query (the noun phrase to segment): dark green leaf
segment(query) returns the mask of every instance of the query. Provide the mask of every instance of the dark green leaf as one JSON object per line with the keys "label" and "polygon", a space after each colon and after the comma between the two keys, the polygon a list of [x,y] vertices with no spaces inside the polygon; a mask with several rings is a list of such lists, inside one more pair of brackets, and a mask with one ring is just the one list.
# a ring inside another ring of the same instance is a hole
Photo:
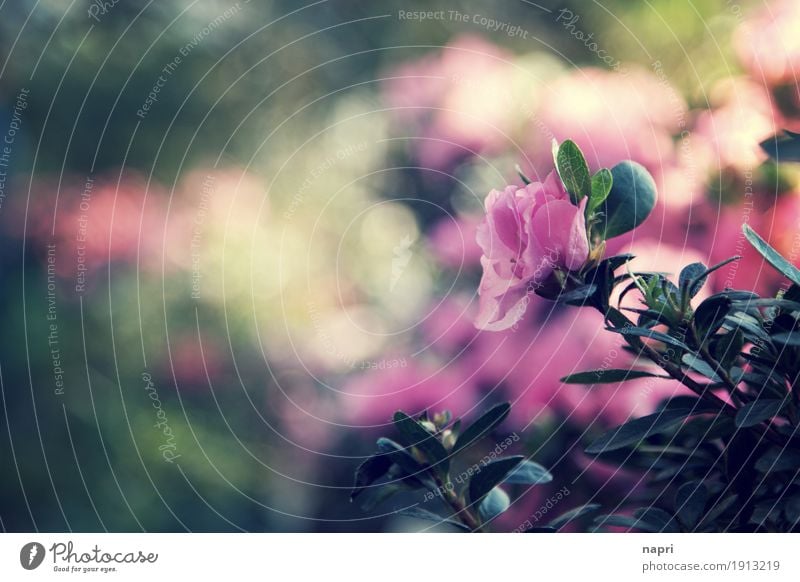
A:
{"label": "dark green leaf", "polygon": [[556,158],[557,171],[565,188],[574,204],[578,204],[583,198],[591,195],[592,191],[592,183],[587,164],[581,151],[575,143],[570,140],[566,140],[559,146]]}
{"label": "dark green leaf", "polygon": [[497,486],[488,493],[480,503],[478,509],[479,516],[484,523],[493,519],[507,510],[510,505],[510,499],[507,493]]}
{"label": "dark green leaf", "polygon": [[770,138],[760,143],[761,148],[774,160],[778,162],[795,162],[800,161],[800,136],[796,133],[786,131]]}
{"label": "dark green leaf", "polygon": [[660,342],[678,347],[684,350],[689,350],[688,346],[679,340],[664,333],[645,328],[633,327],[626,327],[624,328],[609,328],[609,330],[627,336],[634,336],[652,339]]}
{"label": "dark green leaf", "polygon": [[399,432],[404,436],[404,443],[408,446],[414,446],[422,452],[429,463],[443,474],[447,473],[449,469],[449,457],[447,451],[439,440],[418,422],[401,411],[397,411],[394,415],[394,423]]}
{"label": "dark green leaf", "polygon": [[793,332],[787,332],[777,333],[771,336],[773,341],[781,344],[793,347],[800,347],[800,331],[795,331]]}
{"label": "dark green leaf", "polygon": [[444,524],[452,526],[464,531],[471,531],[467,526],[460,522],[450,518],[446,518],[424,509],[415,506],[410,508],[401,510],[394,514],[397,515],[428,521],[438,524]]}
{"label": "dark green leaf", "polygon": [[559,293],[556,298],[557,302],[575,306],[582,306],[594,295],[597,290],[597,285],[593,284],[584,285],[573,290]]}
{"label": "dark green leaf", "polygon": [[644,167],[637,163],[629,161],[625,161],[615,166],[611,171],[613,183],[610,193],[600,208],[603,214],[603,219],[597,227],[605,240],[625,233],[637,227],[648,217],[655,205],[657,196],[655,183],[652,177]]}
{"label": "dark green leaf", "polygon": [[724,514],[729,509],[734,506],[738,498],[738,494],[733,494],[723,499],[710,508],[697,527],[698,531],[707,529],[713,526],[718,518]]}
{"label": "dark green leaf", "polygon": [[416,477],[421,479],[425,478],[424,472],[425,468],[401,445],[385,437],[380,437],[376,443],[380,451],[385,454],[408,475]]}
{"label": "dark green leaf", "polygon": [[551,482],[553,478],[551,474],[542,466],[532,461],[525,460],[518,465],[509,473],[504,482],[510,484],[543,484]]}
{"label": "dark green leaf", "polygon": [[646,377],[667,377],[643,370],[621,369],[601,369],[590,371],[580,372],[563,377],[560,381],[569,384],[585,384],[589,385],[594,384],[614,383]]}
{"label": "dark green leaf", "polygon": [[769,263],[794,284],[800,285],[800,271],[780,254],[754,231],[749,225],[745,224],[741,227],[745,236],[750,243]]}
{"label": "dark green leaf", "polygon": [[514,456],[496,460],[485,465],[471,478],[469,485],[469,496],[472,504],[478,504],[489,491],[504,481],[508,474],[525,459],[521,456]]}
{"label": "dark green leaf", "polygon": [[667,533],[677,533],[679,530],[678,524],[672,515],[661,509],[656,507],[638,508],[634,513],[635,517],[649,525],[651,531]]}
{"label": "dark green leaf", "polygon": [[479,440],[487,435],[506,418],[510,410],[510,403],[502,403],[492,407],[487,411],[477,420],[463,431],[458,437],[452,450],[452,455],[461,450],[474,444]]}
{"label": "dark green leaf", "polygon": [[592,513],[601,507],[601,504],[585,504],[572,509],[560,515],[549,523],[549,526],[559,530],[561,528],[570,522],[581,517]]}
{"label": "dark green leaf", "polygon": [[385,475],[393,463],[388,455],[375,455],[368,458],[356,469],[355,480],[350,497],[351,501],[363,491],[367,487]]}
{"label": "dark green leaf", "polygon": [[707,277],[706,273],[707,269],[705,265],[701,263],[692,263],[683,268],[679,276],[679,286],[681,290],[686,290],[690,298],[695,296],[701,289],[705,282]]}
{"label": "dark green leaf", "polygon": [[708,490],[702,482],[693,481],[683,484],[678,490],[675,497],[675,509],[680,520],[687,529],[691,530],[697,525],[698,521],[703,514],[708,497]]}
{"label": "dark green leaf", "polygon": [[594,521],[594,523],[597,528],[608,527],[622,527],[630,529],[637,529],[650,532],[657,532],[658,530],[653,528],[653,526],[644,521],[634,517],[619,515],[604,515],[602,516],[598,516]]}
{"label": "dark green leaf", "polygon": [[691,353],[687,353],[682,356],[682,362],[692,370],[699,373],[715,382],[721,382],[722,380],[714,369],[698,355]]}
{"label": "dark green leaf", "polygon": [[366,490],[358,496],[358,502],[361,509],[366,512],[369,512],[404,488],[399,482],[388,482],[378,487],[372,487]]}
{"label": "dark green leaf", "polygon": [[757,471],[764,473],[786,471],[796,471],[800,466],[800,451],[792,449],[782,449],[770,448],[756,460],[755,467]]}
{"label": "dark green leaf", "polygon": [[657,413],[632,420],[606,433],[587,447],[586,452],[590,454],[600,454],[638,443],[648,436],[665,432],[679,425],[686,418],[703,411],[691,408],[685,409],[667,409]]}
{"label": "dark green leaf", "polygon": [[717,331],[731,311],[733,306],[732,300],[723,296],[712,296],[701,303],[698,307],[694,314],[694,322],[700,334],[701,341],[717,332]]}
{"label": "dark green leaf", "polygon": [[765,399],[761,398],[745,405],[737,411],[735,422],[738,427],[743,428],[754,426],[777,415],[784,405],[784,400],[774,399]]}

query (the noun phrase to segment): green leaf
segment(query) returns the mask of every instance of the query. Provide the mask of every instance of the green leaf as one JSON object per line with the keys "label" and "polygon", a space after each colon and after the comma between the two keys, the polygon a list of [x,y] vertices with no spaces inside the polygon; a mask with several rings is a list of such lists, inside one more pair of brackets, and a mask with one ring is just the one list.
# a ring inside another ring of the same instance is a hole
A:
{"label": "green leaf", "polygon": [[615,328],[607,328],[611,331],[627,336],[634,336],[652,339],[660,342],[678,347],[684,350],[689,350],[688,346],[679,340],[664,333],[645,328],[634,327]]}
{"label": "green leaf", "polygon": [[691,353],[687,353],[682,356],[682,362],[691,369],[696,372],[699,373],[715,382],[721,382],[722,380],[714,369],[698,355]]}
{"label": "green leaf", "polygon": [[380,437],[376,443],[380,451],[385,454],[399,467],[408,475],[426,481],[426,485],[434,482],[425,475],[425,468],[401,445],[385,437]]}
{"label": "green leaf", "polygon": [[573,203],[577,205],[585,197],[592,196],[592,183],[587,164],[581,151],[577,145],[570,140],[566,140],[559,146],[556,158],[556,167],[561,180]]}
{"label": "green leaf", "polygon": [[787,131],[782,132],[760,143],[760,147],[774,160],[778,162],[795,162],[800,161],[800,134]]}
{"label": "green leaf", "polygon": [[396,515],[429,521],[438,524],[445,524],[450,525],[467,532],[471,531],[466,525],[454,519],[443,517],[424,509],[423,509],[416,506],[401,510],[395,513]]}
{"label": "green leaf", "polygon": [[507,510],[510,505],[510,499],[507,493],[497,486],[486,495],[479,505],[478,512],[481,519],[484,523],[493,519]]}
{"label": "green leaf", "polygon": [[683,484],[676,493],[675,500],[675,509],[680,520],[687,529],[691,530],[697,525],[698,521],[703,515],[708,497],[708,490],[702,482],[694,481]]}
{"label": "green leaf", "polygon": [[703,409],[691,408],[677,408],[675,409],[667,409],[660,412],[632,420],[606,433],[585,449],[588,454],[597,454],[604,453],[639,443],[646,437],[668,431],[682,423],[688,417],[703,412]]}
{"label": "green leaf", "polygon": [[769,263],[794,284],[800,285],[800,271],[757,234],[749,225],[743,224],[742,229],[745,236],[750,243]]}
{"label": "green leaf", "polygon": [[600,515],[594,521],[594,523],[597,528],[606,527],[622,527],[630,529],[637,529],[652,532],[657,532],[658,530],[653,528],[653,526],[642,520],[634,517],[619,515]]}
{"label": "green leaf", "polygon": [[593,284],[588,284],[569,291],[559,293],[556,298],[556,302],[574,306],[582,306],[594,295],[597,290],[597,285]]}
{"label": "green leaf", "polygon": [[570,522],[581,517],[592,513],[601,507],[601,504],[585,504],[572,509],[560,515],[550,522],[548,525],[556,529],[560,529],[561,528]]}
{"label": "green leaf", "polygon": [[794,331],[792,332],[785,332],[777,333],[771,336],[773,341],[781,344],[793,347],[800,347],[800,331]]}
{"label": "green leaf", "polygon": [[716,520],[735,504],[738,498],[738,494],[733,494],[723,499],[710,508],[697,527],[696,530],[703,530],[708,528],[714,524]]}
{"label": "green leaf", "polygon": [[707,269],[704,264],[698,262],[689,264],[681,270],[679,277],[679,287],[682,293],[685,290],[690,298],[695,296],[700,291],[706,280],[707,276]]}
{"label": "green leaf", "polygon": [[355,474],[355,480],[350,496],[351,502],[366,488],[386,474],[392,465],[392,461],[388,455],[381,454],[372,456],[368,458],[362,463],[358,467]]}
{"label": "green leaf", "polygon": [[611,171],[613,182],[611,190],[600,208],[603,213],[604,218],[597,227],[605,240],[632,230],[641,224],[649,216],[655,205],[657,197],[655,181],[646,169],[638,163],[626,161],[615,166]]}
{"label": "green leaf", "polygon": [[702,302],[694,313],[693,319],[700,335],[700,340],[702,341],[715,334],[733,308],[733,304],[731,299],[725,296],[719,296],[715,295]]}
{"label": "green leaf", "polygon": [[771,448],[757,459],[755,465],[756,470],[763,473],[785,471],[796,471],[800,465],[800,451],[791,449],[779,449]]}
{"label": "green leaf", "polygon": [[430,465],[443,474],[447,473],[449,469],[449,457],[447,451],[439,440],[427,430],[417,421],[401,411],[397,411],[394,415],[394,423],[399,432],[404,436],[404,443],[408,446],[413,446],[420,450],[428,461]]}
{"label": "green leaf", "polygon": [[764,399],[762,398],[749,403],[738,410],[735,418],[736,426],[742,428],[754,426],[777,415],[783,407],[785,401],[781,399]]}
{"label": "green leaf", "polygon": [[586,217],[591,216],[597,208],[598,208],[604,203],[610,192],[613,184],[613,177],[609,169],[603,168],[596,173],[591,179],[591,194],[586,209]]}
{"label": "green leaf", "polygon": [[499,484],[502,483],[511,471],[525,459],[521,456],[514,456],[496,460],[485,465],[471,478],[469,485],[469,496],[472,504],[478,504],[489,491]]}
{"label": "green leaf", "polygon": [[569,375],[560,379],[561,383],[574,384],[599,384],[623,382],[623,381],[647,377],[653,377],[668,378],[668,376],[659,375],[654,373],[642,370],[624,369],[600,369],[597,370],[581,372]]}
{"label": "green leaf", "polygon": [[649,526],[652,532],[675,533],[679,532],[679,528],[674,517],[662,509],[655,507],[639,508],[634,512],[634,516]]}
{"label": "green leaf", "polygon": [[459,435],[453,447],[452,452],[453,455],[459,451],[474,444],[487,435],[506,418],[509,413],[511,407],[509,403],[502,403],[492,407]]}
{"label": "green leaf", "polygon": [[525,460],[512,470],[505,479],[503,483],[514,484],[543,484],[551,482],[553,477],[545,468],[538,464],[529,460]]}

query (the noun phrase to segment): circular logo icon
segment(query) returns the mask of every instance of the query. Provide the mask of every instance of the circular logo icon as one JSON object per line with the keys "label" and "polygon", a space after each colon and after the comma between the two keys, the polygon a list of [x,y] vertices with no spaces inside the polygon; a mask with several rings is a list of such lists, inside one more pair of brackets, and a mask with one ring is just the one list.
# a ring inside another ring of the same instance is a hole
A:
{"label": "circular logo icon", "polygon": [[23,568],[27,570],[32,570],[41,565],[45,557],[45,549],[43,545],[37,542],[29,542],[23,546],[20,552],[20,562]]}

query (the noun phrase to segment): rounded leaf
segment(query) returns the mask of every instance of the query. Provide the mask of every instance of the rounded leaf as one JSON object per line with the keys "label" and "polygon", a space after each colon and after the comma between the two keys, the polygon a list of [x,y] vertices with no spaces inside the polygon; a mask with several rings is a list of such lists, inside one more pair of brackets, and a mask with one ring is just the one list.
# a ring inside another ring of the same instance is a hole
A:
{"label": "rounded leaf", "polygon": [[630,161],[624,161],[612,168],[611,172],[613,180],[611,190],[600,208],[603,214],[597,227],[605,239],[615,237],[632,230],[641,224],[649,215],[653,209],[657,199],[656,184],[649,172],[640,164]]}

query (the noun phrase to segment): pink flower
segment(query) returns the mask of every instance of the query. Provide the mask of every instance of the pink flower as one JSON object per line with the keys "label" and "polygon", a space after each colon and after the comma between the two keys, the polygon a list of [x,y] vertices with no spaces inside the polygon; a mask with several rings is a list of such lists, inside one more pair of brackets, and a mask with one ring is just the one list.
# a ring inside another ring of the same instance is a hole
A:
{"label": "pink flower", "polygon": [[800,70],[800,36],[797,32],[800,25],[800,4],[795,0],[784,0],[771,3],[752,18],[740,26],[735,37],[735,43],[740,59],[753,77],[771,84],[795,83]]}
{"label": "pink flower", "polygon": [[530,150],[540,168],[549,167],[551,160],[550,143],[554,137],[559,141],[571,139],[582,149],[590,168],[611,167],[621,160],[628,159],[639,162],[656,175],[661,167],[674,159],[675,151],[672,135],[685,128],[687,106],[680,94],[659,75],[643,69],[633,68],[625,74],[592,68],[583,68],[566,73],[548,85],[541,98],[530,134]]}
{"label": "pink flower", "polygon": [[541,285],[557,266],[574,271],[586,261],[589,249],[584,219],[585,199],[579,208],[570,202],[557,174],[552,171],[543,183],[533,183],[524,187],[508,186],[502,191],[492,190],[485,201],[486,219],[478,228],[477,240],[484,253],[481,259],[483,274],[479,288],[480,306],[475,327],[492,331],[508,329],[521,319],[529,302],[528,293]]}

